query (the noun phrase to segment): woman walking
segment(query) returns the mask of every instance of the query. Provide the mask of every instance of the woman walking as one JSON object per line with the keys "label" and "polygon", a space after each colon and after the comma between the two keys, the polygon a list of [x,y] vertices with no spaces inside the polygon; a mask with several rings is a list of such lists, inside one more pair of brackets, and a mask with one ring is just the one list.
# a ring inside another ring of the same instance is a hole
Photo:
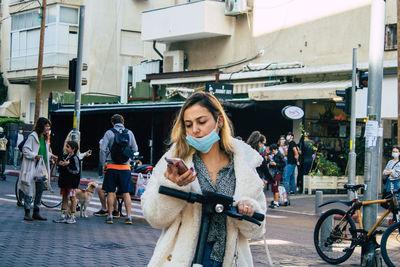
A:
{"label": "woman walking", "polygon": [[[19,179],[19,188],[24,192],[24,203],[25,213],[24,220],[32,221],[33,220],[38,220],[45,221],[46,219],[40,215],[39,210],[43,189],[44,191],[44,180],[34,177],[38,161],[42,158],[45,164],[48,174],[50,173],[49,168],[49,158],[54,157],[49,150],[50,144],[50,132],[51,122],[47,119],[41,116],[37,121],[33,132],[28,137],[23,147],[23,159]],[[32,200],[34,203],[34,208],[32,217],[31,218],[30,211]],[[45,181],[49,183],[49,180]]]}

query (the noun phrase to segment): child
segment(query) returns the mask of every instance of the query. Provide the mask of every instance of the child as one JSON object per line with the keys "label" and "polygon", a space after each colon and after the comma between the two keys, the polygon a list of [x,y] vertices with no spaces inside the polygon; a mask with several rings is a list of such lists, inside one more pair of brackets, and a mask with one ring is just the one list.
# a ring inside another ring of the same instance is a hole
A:
{"label": "child", "polygon": [[[59,219],[53,220],[53,222],[60,223],[67,223],[71,224],[76,223],[75,215],[76,209],[76,202],[75,189],[78,188],[80,181],[80,162],[78,157],[76,154],[78,150],[78,146],[77,142],[73,141],[67,141],[65,148],[65,153],[62,157],[58,164],[59,166],[59,177],[58,184],[60,188],[60,193],[62,196],[62,204],[61,215]],[[71,212],[70,216],[67,219],[66,215],[66,211],[68,207],[68,198],[70,198],[71,202],[70,208]]]}

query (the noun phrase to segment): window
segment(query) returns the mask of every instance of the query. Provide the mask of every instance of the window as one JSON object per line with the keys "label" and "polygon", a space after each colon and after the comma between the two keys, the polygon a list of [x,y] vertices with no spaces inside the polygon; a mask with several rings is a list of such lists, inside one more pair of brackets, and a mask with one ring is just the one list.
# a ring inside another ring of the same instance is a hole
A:
{"label": "window", "polygon": [[385,51],[396,50],[397,48],[397,24],[389,24],[385,25]]}
{"label": "window", "polygon": [[[36,10],[32,11],[21,13],[14,15],[12,15],[11,20],[11,30],[14,31],[26,29],[37,28],[41,26],[41,18],[39,12],[39,10]],[[51,6],[46,8],[46,25],[57,22],[56,21],[56,6]]]}
{"label": "window", "polygon": [[141,34],[140,32],[124,30],[121,30],[121,36],[120,51],[121,55],[138,56],[144,56],[144,45],[141,39]]}
{"label": "window", "polygon": [[60,22],[63,23],[74,24],[78,24],[78,9],[74,8],[67,7],[61,6],[60,9]]}

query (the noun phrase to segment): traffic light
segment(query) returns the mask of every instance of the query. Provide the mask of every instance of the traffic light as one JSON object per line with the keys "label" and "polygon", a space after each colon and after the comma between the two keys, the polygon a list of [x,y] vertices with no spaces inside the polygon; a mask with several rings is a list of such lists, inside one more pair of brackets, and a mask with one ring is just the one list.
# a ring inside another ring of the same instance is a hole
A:
{"label": "traffic light", "polygon": [[367,73],[364,71],[359,70],[358,73],[358,88],[361,89],[365,87],[368,87],[368,73]]}
{"label": "traffic light", "polygon": [[[76,80],[76,74],[77,62],[77,58],[73,58],[73,59],[69,61],[69,72],[68,89],[74,92],[75,92],[76,86],[75,84]],[[87,79],[83,77],[82,77],[81,81],[81,85],[87,85]],[[86,63],[82,63],[82,71],[86,71],[88,68],[87,64]]]}
{"label": "traffic light", "polygon": [[343,109],[343,111],[347,114],[351,114],[351,106],[352,98],[351,100],[352,94],[352,87],[349,87],[344,90],[336,90],[336,94],[337,96],[342,98],[344,100],[336,102],[336,107]]}
{"label": "traffic light", "polygon": [[68,89],[71,90],[73,92],[75,92],[75,86],[76,76],[77,58],[73,58],[73,59],[69,61],[69,72]]}

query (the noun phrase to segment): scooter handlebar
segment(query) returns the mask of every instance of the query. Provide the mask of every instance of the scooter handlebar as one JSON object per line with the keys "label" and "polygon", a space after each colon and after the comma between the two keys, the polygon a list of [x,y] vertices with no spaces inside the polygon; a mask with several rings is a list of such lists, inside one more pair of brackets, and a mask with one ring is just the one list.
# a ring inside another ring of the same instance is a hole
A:
{"label": "scooter handlebar", "polygon": [[[207,202],[203,195],[198,194],[190,192],[185,192],[171,188],[163,186],[159,186],[159,193],[181,199],[191,203],[198,202],[203,204]],[[231,206],[230,209],[225,210],[224,213],[229,216],[235,218],[239,219],[243,219],[261,226],[261,222],[264,220],[265,216],[261,213],[255,212],[254,213],[252,217],[244,215],[238,212],[238,210],[236,206]]]}

